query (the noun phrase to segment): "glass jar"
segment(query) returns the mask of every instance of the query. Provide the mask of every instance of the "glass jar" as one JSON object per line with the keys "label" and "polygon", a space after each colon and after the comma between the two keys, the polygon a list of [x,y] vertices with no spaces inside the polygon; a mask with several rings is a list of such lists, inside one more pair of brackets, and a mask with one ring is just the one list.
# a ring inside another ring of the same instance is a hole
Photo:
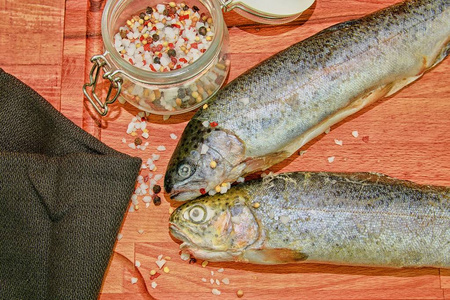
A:
{"label": "glass jar", "polygon": [[[252,0],[240,1],[210,0],[187,0],[183,1],[191,7],[196,6],[202,11],[207,11],[211,17],[214,28],[214,35],[208,49],[193,62],[181,68],[165,72],[158,72],[148,71],[135,66],[126,61],[114,47],[114,36],[119,30],[133,15],[137,15],[148,7],[163,3],[161,0],[108,0],[103,11],[101,29],[105,52],[90,59],[93,64],[90,75],[90,82],[83,86],[84,94],[99,114],[103,116],[108,113],[108,105],[113,103],[119,97],[143,111],[164,115],[180,114],[194,109],[202,105],[219,90],[228,75],[230,64],[228,56],[228,47],[229,43],[228,32],[222,13],[222,8],[226,11],[234,8],[239,13],[258,21],[266,23],[281,23],[289,21],[298,16],[301,12],[312,4],[314,0],[289,0],[292,4],[293,12],[288,14],[268,13],[250,6],[266,4],[272,1],[265,0],[260,2]],[[97,81],[102,70],[104,78],[110,81],[108,92],[103,102],[96,92]],[[87,92],[90,86],[92,91]]]}

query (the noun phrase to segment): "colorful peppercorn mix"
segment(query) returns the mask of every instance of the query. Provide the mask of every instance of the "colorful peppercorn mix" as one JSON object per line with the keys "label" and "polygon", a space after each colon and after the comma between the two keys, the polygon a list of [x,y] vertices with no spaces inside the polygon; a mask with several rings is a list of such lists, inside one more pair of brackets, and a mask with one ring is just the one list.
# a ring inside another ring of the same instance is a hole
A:
{"label": "colorful peppercorn mix", "polygon": [[195,6],[191,8],[184,2],[178,3],[170,2],[167,4],[159,4],[154,7],[147,7],[144,11],[139,13],[127,20],[126,25],[119,28],[119,32],[114,37],[114,44],[116,49],[122,57],[131,64],[148,71],[159,72],[165,72],[181,68],[193,62],[201,56],[208,48],[214,36],[214,26],[211,17],[205,13],[201,12],[199,8]]}

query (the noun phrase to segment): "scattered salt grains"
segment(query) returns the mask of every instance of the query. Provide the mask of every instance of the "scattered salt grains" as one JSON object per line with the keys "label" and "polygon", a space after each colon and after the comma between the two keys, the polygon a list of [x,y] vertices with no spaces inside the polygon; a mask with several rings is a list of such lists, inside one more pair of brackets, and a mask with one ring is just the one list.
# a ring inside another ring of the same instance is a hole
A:
{"label": "scattered salt grains", "polygon": [[157,286],[157,284],[154,280],[151,284],[151,286],[154,290]]}
{"label": "scattered salt grains", "polygon": [[157,174],[154,176],[154,180],[157,181],[161,180],[163,177],[163,175],[161,174]]}
{"label": "scattered salt grains", "polygon": [[122,143],[127,143],[126,139],[124,138],[122,138]]}
{"label": "scattered salt grains", "polygon": [[163,151],[167,150],[166,149],[166,147],[162,145],[161,145],[157,147],[157,150],[162,152]]}
{"label": "scattered salt grains", "polygon": [[211,271],[211,276],[214,276],[214,271]]}
{"label": "scattered salt grains", "polygon": [[217,272],[222,273],[225,271],[223,270],[225,269],[221,268],[217,270]]}
{"label": "scattered salt grains", "polygon": [[241,183],[242,183],[246,180],[245,179],[244,177],[239,177],[236,181],[236,182]]}
{"label": "scattered salt grains", "polygon": [[209,146],[205,144],[202,144],[200,155],[201,154],[203,155],[206,154],[209,149]]}
{"label": "scattered salt grains", "polygon": [[136,284],[138,282],[138,278],[134,277],[131,278],[131,283],[134,284]]}
{"label": "scattered salt grains", "polygon": [[144,196],[142,200],[144,203],[151,203],[152,199],[152,197],[150,196]]}
{"label": "scattered salt grains", "polygon": [[140,261],[136,260],[135,262],[135,266],[139,268],[141,265]]}
{"label": "scattered salt grains", "polygon": [[212,289],[212,294],[216,295],[220,295],[222,293],[217,289]]}
{"label": "scattered salt grains", "polygon": [[119,241],[123,238],[123,234],[121,233],[120,232],[117,236],[117,240]]}
{"label": "scattered salt grains", "polygon": [[214,283],[214,279],[212,277],[210,280],[210,284],[213,285]]}
{"label": "scattered salt grains", "polygon": [[329,128],[328,128],[324,131],[326,135],[327,134],[331,131],[331,130],[330,126]]}
{"label": "scattered salt grains", "polygon": [[335,158],[334,156],[331,156],[327,158],[328,162],[330,163],[334,162]]}
{"label": "scattered salt grains", "polygon": [[170,136],[170,138],[174,140],[178,138],[177,137],[174,133],[171,133]]}
{"label": "scattered salt grains", "polygon": [[163,115],[163,120],[166,121],[170,118],[170,115]]}
{"label": "scattered salt grains", "polygon": [[160,269],[162,269],[164,266],[166,262],[166,260],[164,259],[159,259],[156,261],[155,262],[159,268]]}
{"label": "scattered salt grains", "polygon": [[144,232],[144,230],[143,229],[140,229],[139,228],[138,233],[142,235]]}
{"label": "scattered salt grains", "polygon": [[161,155],[156,154],[152,154],[152,160],[155,161],[159,160],[160,156]]}
{"label": "scattered salt grains", "polygon": [[290,220],[291,219],[287,216],[282,216],[281,215],[280,220],[283,224],[287,224]]}
{"label": "scattered salt grains", "polygon": [[227,278],[223,278],[222,280],[222,284],[223,283],[227,285],[230,283],[229,279]]}
{"label": "scattered salt grains", "polygon": [[307,150],[300,150],[299,153],[300,156],[302,156],[306,154]]}
{"label": "scattered salt grains", "polygon": [[238,100],[244,104],[244,105],[248,105],[249,103],[249,98],[247,97],[245,97]]}
{"label": "scattered salt grains", "polygon": [[216,285],[220,285],[220,282],[217,278],[215,281]]}
{"label": "scattered salt grains", "polygon": [[343,141],[342,140],[334,139],[335,144],[342,146],[343,145]]}
{"label": "scattered salt grains", "polygon": [[206,283],[207,281],[207,279],[205,278],[200,279],[202,280],[202,282]]}
{"label": "scattered salt grains", "polygon": [[180,258],[184,261],[186,261],[190,259],[190,254],[187,252],[182,252],[180,256]]}
{"label": "scattered salt grains", "polygon": [[354,130],[356,131],[352,131],[352,136],[356,138],[360,135],[359,134],[358,131]]}
{"label": "scattered salt grains", "polygon": [[135,143],[130,143],[129,142],[128,147],[132,149],[136,149],[136,147]]}

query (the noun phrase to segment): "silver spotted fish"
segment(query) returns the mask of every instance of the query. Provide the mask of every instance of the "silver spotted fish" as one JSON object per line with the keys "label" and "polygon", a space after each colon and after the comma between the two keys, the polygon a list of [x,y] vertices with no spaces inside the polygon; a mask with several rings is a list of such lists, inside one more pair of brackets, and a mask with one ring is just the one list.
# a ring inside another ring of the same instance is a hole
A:
{"label": "silver spotted fish", "polygon": [[188,251],[197,258],[213,261],[234,261],[261,264],[278,264],[302,261],[371,266],[402,267],[420,267],[424,266],[450,268],[450,188],[420,185],[373,173],[322,173],[296,172],[267,177],[261,180],[249,181],[232,188],[224,195],[205,196],[185,203],[174,211],[170,218],[170,231],[172,235],[182,241],[181,248]]}
{"label": "silver spotted fish", "polygon": [[444,59],[449,54],[450,28],[450,0],[412,0],[395,5],[358,19],[341,23],[326,29],[288,48],[237,78],[220,91],[209,104],[208,109],[200,109],[188,124],[170,161],[165,177],[165,189],[173,199],[182,201],[192,199],[215,189],[221,184],[233,182],[239,178],[253,172],[266,169],[288,157],[305,144],[331,126],[380,98],[391,95],[420,77],[428,70]]}

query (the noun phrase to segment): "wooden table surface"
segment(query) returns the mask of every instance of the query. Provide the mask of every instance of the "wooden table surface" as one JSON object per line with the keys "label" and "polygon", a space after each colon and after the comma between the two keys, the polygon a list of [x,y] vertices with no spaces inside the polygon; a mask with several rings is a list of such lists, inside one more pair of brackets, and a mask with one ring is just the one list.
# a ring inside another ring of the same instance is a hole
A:
{"label": "wooden table surface", "polygon": [[[139,197],[139,210],[128,212],[121,230],[123,237],[118,241],[103,283],[100,299],[210,299],[214,297],[225,299],[235,299],[237,290],[244,290],[244,299],[450,299],[450,270],[428,268],[412,269],[397,269],[308,264],[294,264],[278,266],[261,266],[227,263],[211,263],[203,268],[200,262],[190,264],[180,259],[178,244],[169,237],[168,222],[170,203],[163,198],[162,205],[146,207]],[[171,132],[179,137],[192,113],[176,116],[166,121],[160,116],[152,115],[148,118],[149,146],[145,151],[129,148],[127,144],[135,139],[126,133],[129,122],[139,111],[130,105],[113,104],[111,113],[105,118],[97,118],[82,94],[82,86],[86,81],[91,66],[89,59],[92,55],[103,53],[100,26],[103,0],[54,0],[0,0],[0,67],[27,83],[72,121],[115,149],[146,160],[154,153],[162,155],[152,175],[163,174],[177,141],[170,138]],[[296,154],[272,169],[276,172],[299,170],[328,171],[366,171],[379,172],[424,184],[450,185],[450,60],[447,59],[416,82],[393,96],[378,102],[333,127],[330,133],[321,135],[305,146],[303,155]],[[230,33],[231,68],[229,81],[269,56],[333,24],[363,15],[397,2],[396,0],[318,0],[315,4],[294,22],[279,26],[261,25],[245,19],[233,12],[224,14]],[[166,265],[171,270],[166,274],[154,263],[159,255],[168,256]],[[162,275],[151,281],[149,273],[153,268]],[[215,287],[223,293],[216,297],[210,292]],[[155,149],[162,144],[168,149],[161,153]],[[342,146],[335,144],[334,139],[343,140]],[[360,135],[356,138],[351,135],[356,129]],[[330,163],[327,158],[335,156],[334,162]],[[229,285],[222,282],[223,278],[229,279]],[[158,283],[155,289],[151,287],[152,282]],[[139,261],[141,266],[135,267],[135,261]],[[138,278],[134,285],[131,278]]]}

